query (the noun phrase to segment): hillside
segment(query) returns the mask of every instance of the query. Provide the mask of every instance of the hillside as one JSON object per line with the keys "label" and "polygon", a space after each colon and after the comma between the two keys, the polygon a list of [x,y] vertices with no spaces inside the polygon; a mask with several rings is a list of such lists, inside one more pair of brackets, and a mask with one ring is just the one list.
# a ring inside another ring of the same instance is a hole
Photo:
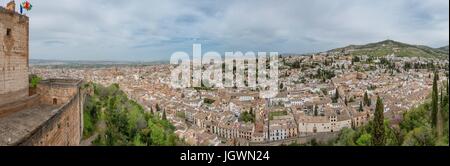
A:
{"label": "hillside", "polygon": [[[400,57],[418,57],[438,59],[448,59],[448,47],[436,48],[432,48],[427,46],[417,45],[412,45],[391,40],[387,40],[379,42],[362,45],[351,45],[346,47],[334,49],[327,52],[332,53],[330,52],[340,53],[354,55],[358,56],[365,55],[371,56],[380,57],[393,54]],[[444,50],[447,49],[447,51]]]}
{"label": "hillside", "polygon": [[[165,117],[161,111],[151,112],[153,113],[145,112],[143,107],[134,101],[128,98],[126,94],[119,88],[119,85],[115,84],[106,87],[93,83],[88,83],[83,86],[84,89],[90,92],[86,99],[86,101],[83,115],[84,127],[84,131],[83,135],[85,139],[92,140],[92,145],[101,146],[172,146],[180,142],[174,133],[175,128]],[[162,114],[164,116],[158,116]]]}
{"label": "hillside", "polygon": [[449,46],[443,46],[445,47],[441,47],[438,49],[444,51],[448,53],[449,51]]}

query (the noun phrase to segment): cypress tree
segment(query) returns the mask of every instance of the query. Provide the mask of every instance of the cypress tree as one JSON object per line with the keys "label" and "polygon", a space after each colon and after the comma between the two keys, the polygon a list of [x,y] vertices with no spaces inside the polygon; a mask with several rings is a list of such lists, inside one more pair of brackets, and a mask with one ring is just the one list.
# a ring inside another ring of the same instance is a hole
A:
{"label": "cypress tree", "polygon": [[372,144],[375,146],[381,146],[385,145],[385,137],[384,118],[384,106],[383,102],[379,96],[378,95],[376,106],[373,124],[372,133]]}
{"label": "cypress tree", "polygon": [[166,112],[167,111],[163,110],[162,118],[163,120],[167,120]]}
{"label": "cypress tree", "polygon": [[365,111],[363,109],[363,102],[361,100],[360,103],[359,110],[357,111],[361,112]]}
{"label": "cypress tree", "polygon": [[367,90],[364,95],[364,105],[365,105],[369,107],[371,106],[371,102],[368,96]]}
{"label": "cypress tree", "polygon": [[314,116],[318,116],[318,106],[314,106]]}
{"label": "cypress tree", "polygon": [[340,95],[339,94],[339,90],[337,88],[335,94],[336,95],[335,98],[338,99],[339,99]]}
{"label": "cypress tree", "polygon": [[440,92],[440,104],[442,109],[444,104],[443,101],[444,103],[443,98],[444,100],[443,93],[443,87],[441,87]]}
{"label": "cypress tree", "polygon": [[432,108],[431,113],[432,127],[435,128],[437,124],[438,102],[438,91],[437,80],[438,82],[437,71],[436,73],[435,71],[434,76],[432,91],[432,101],[431,106]]}
{"label": "cypress tree", "polygon": [[334,101],[332,102],[337,103],[340,96],[339,93],[338,89],[336,87],[335,95],[333,99]]}
{"label": "cypress tree", "polygon": [[160,112],[161,110],[161,109],[158,103],[156,105],[156,112]]}

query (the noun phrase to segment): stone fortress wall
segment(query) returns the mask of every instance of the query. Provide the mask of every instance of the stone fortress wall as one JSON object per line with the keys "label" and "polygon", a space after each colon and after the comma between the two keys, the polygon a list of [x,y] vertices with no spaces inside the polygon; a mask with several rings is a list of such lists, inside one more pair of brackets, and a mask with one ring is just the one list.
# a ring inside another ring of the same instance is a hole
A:
{"label": "stone fortress wall", "polygon": [[0,7],[0,146],[9,145],[40,146],[74,146],[79,145],[83,131],[83,112],[84,94],[81,89],[82,80],[62,79],[51,79],[42,81],[35,90],[37,93],[30,96],[29,89],[28,66],[29,68],[29,18],[16,12],[14,3],[12,0],[6,8]]}
{"label": "stone fortress wall", "polygon": [[57,105],[57,109],[53,110],[58,112],[33,132],[27,137],[17,143],[17,145],[46,146],[74,146],[79,145],[82,135],[83,128],[82,121],[82,112],[84,97],[82,94],[80,87],[81,81],[77,80],[52,80],[46,80],[39,84],[37,92],[41,94],[40,99],[40,105]]}

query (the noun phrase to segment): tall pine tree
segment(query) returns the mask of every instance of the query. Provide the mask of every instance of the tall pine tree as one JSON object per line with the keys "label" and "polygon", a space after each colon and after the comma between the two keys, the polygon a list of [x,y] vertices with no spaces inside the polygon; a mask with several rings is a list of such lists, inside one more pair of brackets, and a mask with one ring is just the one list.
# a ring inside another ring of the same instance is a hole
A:
{"label": "tall pine tree", "polygon": [[373,122],[372,135],[372,144],[375,146],[381,146],[385,145],[385,137],[384,118],[384,106],[383,102],[379,96],[378,95],[376,106],[374,118]]}

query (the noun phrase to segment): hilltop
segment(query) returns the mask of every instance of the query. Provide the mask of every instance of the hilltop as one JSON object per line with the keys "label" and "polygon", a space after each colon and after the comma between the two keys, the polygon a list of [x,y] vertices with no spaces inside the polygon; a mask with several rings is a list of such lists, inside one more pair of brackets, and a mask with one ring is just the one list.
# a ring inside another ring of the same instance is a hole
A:
{"label": "hilltop", "polygon": [[346,47],[334,49],[327,52],[332,53],[340,53],[353,55],[358,56],[364,55],[371,56],[380,57],[394,54],[400,57],[419,57],[437,59],[444,59],[448,58],[448,46],[439,48],[434,48],[426,46],[420,45],[413,45],[399,42],[391,40],[387,40],[379,42],[362,45],[350,45]]}
{"label": "hilltop", "polygon": [[449,50],[449,46],[443,46],[445,47],[441,47],[438,49],[446,52],[447,52],[448,55]]}

